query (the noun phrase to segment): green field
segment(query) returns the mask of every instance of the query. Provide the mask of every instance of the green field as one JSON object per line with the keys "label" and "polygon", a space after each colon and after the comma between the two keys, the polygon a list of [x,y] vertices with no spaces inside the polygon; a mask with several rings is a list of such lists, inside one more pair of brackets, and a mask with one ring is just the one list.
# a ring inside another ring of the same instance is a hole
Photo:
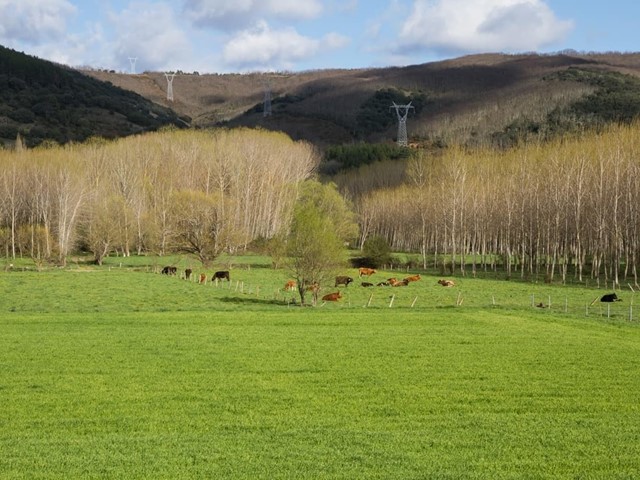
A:
{"label": "green field", "polygon": [[[436,285],[437,277],[424,275],[420,282],[401,288],[348,286],[343,301],[300,309],[280,289],[288,274],[268,268],[264,258],[229,259],[232,283],[202,285],[156,273],[162,264],[144,259],[110,259],[101,269],[74,263],[66,269],[38,271],[18,265],[0,274],[0,479],[74,478],[171,479],[183,478],[480,479],[631,479],[640,477],[640,323],[633,309],[633,292],[618,292],[623,301],[609,311],[599,303],[588,305],[605,290],[463,278],[452,290]],[[397,272],[381,272],[372,281],[381,280]],[[533,303],[551,303],[551,308],[534,308]]]}

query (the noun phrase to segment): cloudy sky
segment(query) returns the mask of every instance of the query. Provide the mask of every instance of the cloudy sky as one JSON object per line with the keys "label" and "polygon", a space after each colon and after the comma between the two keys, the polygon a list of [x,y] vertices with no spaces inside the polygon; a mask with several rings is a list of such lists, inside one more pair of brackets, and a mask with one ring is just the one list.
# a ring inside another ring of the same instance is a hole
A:
{"label": "cloudy sky", "polygon": [[424,63],[479,52],[555,52],[566,49],[582,51],[640,51],[640,0],[591,1],[587,0],[0,0],[0,45],[68,65],[113,69],[124,72],[161,71],[198,71],[202,73],[375,67]]}

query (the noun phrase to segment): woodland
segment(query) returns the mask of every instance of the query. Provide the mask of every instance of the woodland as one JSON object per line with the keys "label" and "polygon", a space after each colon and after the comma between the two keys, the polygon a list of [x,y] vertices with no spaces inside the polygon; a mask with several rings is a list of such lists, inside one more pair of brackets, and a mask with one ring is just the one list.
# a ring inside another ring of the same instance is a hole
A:
{"label": "woodland", "polygon": [[[511,278],[568,282],[599,281],[637,285],[640,256],[640,149],[639,124],[631,123],[542,142],[529,142],[510,149],[450,147],[437,152],[410,150],[406,157],[369,163],[335,177],[333,188],[341,191],[358,224],[358,233],[350,233],[349,245],[356,253],[368,240],[383,238],[393,251],[420,252],[422,268],[434,268],[444,273],[468,275],[494,271]],[[316,180],[322,155],[309,143],[291,140],[287,135],[258,129],[167,130],[112,141],[96,138],[84,143],[0,151],[0,246],[6,258],[31,257],[39,264],[63,264],[72,252],[90,252],[98,264],[107,255],[188,253],[206,264],[222,252],[236,252],[268,244],[288,230],[302,185]]]}

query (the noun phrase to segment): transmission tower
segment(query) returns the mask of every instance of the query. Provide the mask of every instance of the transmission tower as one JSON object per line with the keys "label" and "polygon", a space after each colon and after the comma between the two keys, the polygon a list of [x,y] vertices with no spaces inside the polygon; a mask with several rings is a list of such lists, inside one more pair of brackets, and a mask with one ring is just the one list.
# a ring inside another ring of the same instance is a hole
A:
{"label": "transmission tower", "polygon": [[129,57],[130,65],[131,67],[130,72],[131,74],[135,74],[135,69],[137,58],[138,57]]}
{"label": "transmission tower", "polygon": [[272,112],[271,103],[271,88],[269,83],[268,80],[265,84],[264,96],[263,107],[263,117],[271,116]]}
{"label": "transmission tower", "polygon": [[410,109],[415,109],[411,104],[411,102],[405,105],[397,105],[394,101],[390,109],[395,109],[397,115],[398,123],[398,127],[397,144],[400,146],[407,146],[408,144],[406,123],[408,114]]}
{"label": "transmission tower", "polygon": [[176,74],[174,73],[165,73],[165,78],[166,76],[168,86],[167,87],[167,100],[170,101],[174,101],[173,88],[173,81]]}

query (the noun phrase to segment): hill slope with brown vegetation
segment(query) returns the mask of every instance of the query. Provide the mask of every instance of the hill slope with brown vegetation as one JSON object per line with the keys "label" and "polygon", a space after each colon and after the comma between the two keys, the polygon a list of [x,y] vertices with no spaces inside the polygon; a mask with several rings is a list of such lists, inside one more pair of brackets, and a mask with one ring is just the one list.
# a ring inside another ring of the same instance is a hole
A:
{"label": "hill slope with brown vegetation", "polygon": [[[322,147],[354,142],[392,142],[396,134],[396,119],[389,107],[392,99],[421,107],[410,113],[408,124],[410,141],[426,144],[456,143],[509,145],[526,136],[544,136],[579,128],[627,119],[630,111],[618,112],[637,101],[636,89],[640,83],[640,53],[579,54],[573,51],[554,55],[518,55],[486,54],[405,67],[344,70],[323,70],[294,73],[208,74],[177,74],[173,82],[174,102],[166,99],[167,82],[164,73],[155,72],[133,75],[88,70],[89,75],[137,93],[193,119],[192,125],[202,127],[224,124],[230,126],[254,126],[286,132],[295,139],[305,139]],[[272,95],[272,115],[264,118],[262,103],[267,85]],[[612,83],[633,91],[622,98],[610,98]],[[593,99],[599,106],[590,105]]]}

